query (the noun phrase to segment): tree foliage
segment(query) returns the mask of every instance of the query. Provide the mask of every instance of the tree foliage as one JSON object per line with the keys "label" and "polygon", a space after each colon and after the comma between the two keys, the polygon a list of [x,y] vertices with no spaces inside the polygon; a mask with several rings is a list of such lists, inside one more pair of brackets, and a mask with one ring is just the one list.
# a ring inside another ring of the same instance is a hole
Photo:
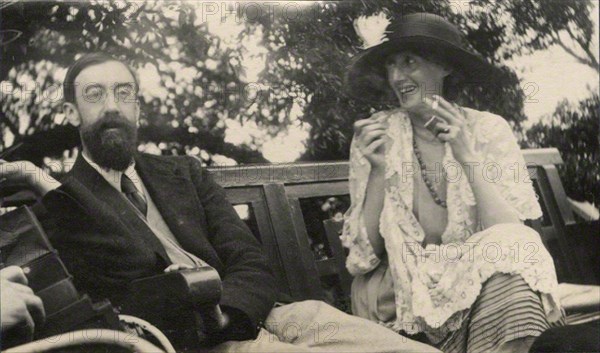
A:
{"label": "tree foliage", "polygon": [[[592,3],[588,0],[566,1],[560,0],[452,1],[448,0],[319,2],[308,5],[285,3],[250,8],[242,2],[235,3],[160,1],[131,2],[111,1],[82,2],[24,2],[4,7],[0,10],[2,30],[18,30],[20,38],[2,46],[0,138],[3,149],[23,141],[27,143],[12,157],[30,159],[40,164],[46,156],[60,156],[77,143],[76,131],[65,124],[60,113],[59,85],[67,66],[81,53],[102,50],[125,59],[134,67],[156,78],[156,90],[142,94],[141,143],[150,150],[165,154],[198,154],[208,163],[215,162],[215,156],[221,155],[241,163],[266,161],[261,151],[263,140],[278,136],[292,125],[302,125],[310,131],[303,160],[346,159],[353,121],[379,108],[352,100],[343,93],[342,79],[346,66],[361,44],[354,31],[352,21],[360,15],[369,15],[383,11],[394,17],[416,11],[428,11],[442,15],[457,25],[476,49],[501,71],[492,86],[471,85],[462,92],[460,100],[466,105],[495,112],[509,120],[517,133],[521,132],[520,124],[525,118],[523,111],[524,95],[516,74],[502,65],[503,61],[523,52],[542,49],[557,42],[556,34],[571,30],[568,34],[586,41],[593,25],[587,21]],[[209,30],[210,18],[219,22],[229,20],[232,15],[240,29],[229,42]],[[250,81],[246,75],[244,61],[255,56],[266,60],[265,68],[256,81]],[[243,141],[231,140],[227,130],[231,126],[252,127],[261,133]],[[259,48],[248,45],[257,37]]]}
{"label": "tree foliage", "polygon": [[[284,17],[265,31],[272,37],[278,39],[278,49],[269,52],[267,75],[268,81],[277,82],[284,76],[291,84],[283,87],[289,91],[283,95],[295,97],[295,90],[301,89],[308,98],[304,102],[304,121],[309,123],[312,127],[305,159],[319,160],[347,158],[353,120],[367,116],[369,111],[381,108],[354,101],[343,94],[342,77],[351,56],[358,52],[361,44],[352,27],[352,21],[360,15],[369,15],[382,11],[393,17],[420,11],[437,13],[455,23],[466,36],[471,45],[491,63],[500,69],[501,73],[494,78],[494,83],[485,85],[471,84],[459,95],[459,101],[467,106],[490,111],[501,115],[511,122],[516,133],[522,136],[521,123],[525,118],[523,111],[524,96],[517,75],[501,63],[515,55],[546,48],[556,42],[555,34],[570,28],[572,34],[592,39],[586,34],[593,30],[593,24],[580,18],[589,18],[591,1],[523,1],[519,0],[501,1],[447,1],[425,0],[416,2],[375,0],[319,4],[305,11],[306,16]],[[273,110],[278,110],[278,106],[269,106]],[[581,23],[582,28],[572,28]]]}
{"label": "tree foliage", "polygon": [[570,104],[566,101],[561,102],[553,114],[533,126],[527,132],[528,140],[530,147],[557,147],[561,153],[564,163],[559,169],[559,172],[568,196],[579,201],[587,201],[600,206],[600,100],[597,92],[591,92],[589,97],[580,101],[577,106]]}
{"label": "tree foliage", "polygon": [[[165,153],[181,154],[195,147],[208,150],[213,154],[229,155],[236,159],[251,162],[266,161],[259,152],[246,146],[236,146],[224,142],[224,121],[227,116],[235,117],[241,109],[227,102],[224,91],[227,86],[239,86],[240,80],[230,62],[236,58],[236,53],[220,48],[220,39],[207,31],[205,23],[200,22],[188,4],[152,2],[130,3],[112,1],[87,3],[83,2],[24,2],[2,11],[3,28],[22,28],[24,35],[3,54],[2,76],[5,80],[3,85],[1,126],[3,130],[2,144],[6,147],[27,137],[28,146],[15,156],[39,161],[46,155],[60,155],[64,150],[64,141],[77,141],[75,129],[62,126],[66,123],[60,120],[61,99],[53,90],[60,92],[60,84],[67,66],[72,63],[78,54],[94,51],[104,51],[124,59],[136,69],[150,66],[155,70],[161,92],[156,95],[149,94],[141,98],[141,130],[142,142],[152,142]],[[43,132],[47,146],[58,147],[44,150],[37,148],[38,135]]]}

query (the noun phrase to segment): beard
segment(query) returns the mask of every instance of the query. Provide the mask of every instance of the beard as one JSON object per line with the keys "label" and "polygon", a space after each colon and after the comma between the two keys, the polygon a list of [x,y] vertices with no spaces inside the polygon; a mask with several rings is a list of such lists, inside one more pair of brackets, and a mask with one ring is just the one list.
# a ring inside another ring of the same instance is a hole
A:
{"label": "beard", "polygon": [[117,112],[108,112],[91,125],[81,128],[81,139],[89,154],[92,160],[100,166],[104,168],[120,171],[125,171],[132,161],[137,147],[137,127]]}

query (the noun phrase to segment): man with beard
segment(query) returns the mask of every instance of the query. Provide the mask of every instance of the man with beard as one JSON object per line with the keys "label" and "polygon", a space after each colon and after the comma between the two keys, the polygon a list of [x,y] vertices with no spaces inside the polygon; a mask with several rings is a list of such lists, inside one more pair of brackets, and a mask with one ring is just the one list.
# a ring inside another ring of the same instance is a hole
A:
{"label": "man with beard", "polygon": [[[202,168],[197,159],[187,156],[167,157],[136,153],[139,110],[137,98],[138,82],[134,73],[127,65],[105,54],[95,53],[83,56],[67,71],[64,84],[64,111],[69,122],[79,127],[82,151],[61,186],[45,194],[44,203],[57,228],[50,236],[78,286],[96,298],[108,298],[118,306],[128,295],[127,286],[133,280],[184,267],[188,268],[208,264],[217,270],[222,280],[222,296],[219,304],[223,314],[216,327],[209,328],[212,350],[222,352],[308,352],[321,351],[400,352],[433,352],[434,348],[407,339],[379,325],[344,313],[322,302],[307,301],[284,305],[274,305],[278,297],[274,279],[258,242],[227,200],[223,191]],[[337,331],[332,340],[316,340],[309,328],[315,324],[335,323]],[[304,333],[294,337],[284,330],[288,323],[299,325]],[[265,327],[264,322],[278,324],[272,327]]]}

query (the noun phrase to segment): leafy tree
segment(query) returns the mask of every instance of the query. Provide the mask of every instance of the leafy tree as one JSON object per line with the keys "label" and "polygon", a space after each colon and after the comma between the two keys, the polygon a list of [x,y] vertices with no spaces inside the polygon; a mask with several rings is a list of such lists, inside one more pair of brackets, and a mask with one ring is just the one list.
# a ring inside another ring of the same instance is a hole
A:
{"label": "leafy tree", "polygon": [[597,92],[591,92],[589,97],[579,102],[576,106],[564,101],[559,104],[554,113],[534,125],[526,132],[530,147],[555,147],[559,149],[565,164],[559,168],[561,179],[564,183],[567,194],[572,198],[579,201],[587,201],[596,205],[600,205],[600,144],[600,100]]}
{"label": "leafy tree", "polygon": [[45,156],[60,156],[66,148],[74,146],[78,140],[75,130],[61,121],[61,82],[67,66],[74,60],[77,54],[94,51],[105,51],[126,60],[135,68],[150,68],[155,70],[160,91],[158,95],[149,94],[142,97],[141,142],[154,142],[163,153],[181,154],[196,147],[247,162],[266,162],[259,152],[246,146],[238,146],[224,142],[224,116],[237,116],[242,110],[233,104],[229,104],[224,92],[227,86],[240,86],[240,79],[230,63],[237,55],[221,48],[219,38],[207,32],[206,23],[199,22],[192,7],[184,3],[97,1],[92,3],[78,2],[27,2],[16,4],[2,10],[2,29],[16,29],[24,33],[16,42],[3,47],[2,84],[2,114],[0,118],[3,147],[25,141],[26,147],[18,150],[11,158],[26,158],[40,163]]}
{"label": "leafy tree", "polygon": [[[347,158],[352,122],[376,107],[352,100],[343,93],[342,82],[345,67],[360,45],[351,22],[360,15],[369,15],[383,11],[394,16],[416,11],[427,11],[440,14],[459,26],[474,47],[501,71],[493,85],[483,88],[475,85],[465,88],[460,99],[467,105],[499,113],[511,122],[516,132],[521,132],[524,96],[515,73],[501,65],[502,61],[522,52],[542,49],[557,42],[557,34],[570,30],[569,35],[588,43],[590,0],[565,1],[561,0],[451,1],[362,1],[300,4],[287,2],[278,7],[255,3],[252,9],[242,3],[163,2],[157,1],[133,2],[111,0],[86,2],[31,2],[11,3],[0,8],[2,31],[15,30],[22,34],[15,41],[2,45],[0,139],[3,148],[26,142],[11,158],[28,158],[39,164],[48,156],[60,157],[77,143],[77,133],[65,124],[60,114],[60,99],[54,99],[65,69],[79,53],[102,50],[127,59],[131,65],[156,78],[155,89],[144,93],[141,99],[143,115],[141,130],[142,147],[164,154],[198,153],[208,163],[214,162],[215,155],[222,155],[241,163],[266,161],[260,150],[263,139],[275,136],[292,125],[300,123],[311,128],[304,159],[318,160]],[[241,29],[229,44],[209,30],[208,16],[217,16],[218,20],[227,13],[233,13]],[[267,66],[255,83],[245,77],[243,61],[256,53],[246,45],[258,36]],[[262,129],[264,135],[241,142],[228,140],[227,125],[235,123]]]}
{"label": "leafy tree", "polygon": [[[525,118],[523,111],[524,95],[517,77],[510,69],[502,66],[501,62],[516,55],[546,48],[557,42],[557,34],[569,30],[569,34],[581,39],[589,46],[591,38],[588,33],[593,32],[593,25],[588,19],[593,4],[589,1],[520,0],[500,1],[443,1],[425,0],[413,2],[377,0],[317,4],[305,11],[303,16],[282,16],[274,23],[263,23],[266,29],[264,37],[273,38],[276,49],[270,51],[265,78],[271,82],[290,82],[281,87],[283,96],[294,98],[286,100],[287,105],[300,102],[304,109],[303,121],[310,124],[311,132],[307,151],[303,159],[320,160],[347,158],[353,121],[367,115],[370,110],[382,108],[355,101],[344,95],[341,78],[351,55],[357,53],[361,44],[354,31],[352,21],[360,15],[370,15],[383,11],[392,17],[419,11],[433,12],[441,15],[457,25],[475,49],[501,70],[492,85],[469,85],[458,98],[465,105],[494,112],[509,120],[516,132],[522,137],[521,123]],[[273,114],[282,107],[275,105],[267,105]],[[305,99],[298,99],[298,90]]]}
{"label": "leafy tree", "polygon": [[[512,20],[512,26],[517,37],[518,45],[512,50],[519,53],[530,53],[534,50],[544,49],[554,44],[558,45],[575,58],[580,63],[600,72],[600,67],[598,61],[598,52],[594,50],[593,39],[595,27],[590,16],[593,6],[592,2],[586,1],[547,0],[542,2],[512,2],[507,8]],[[571,39],[574,43],[569,43],[567,39]],[[554,19],[549,23],[548,18]]]}

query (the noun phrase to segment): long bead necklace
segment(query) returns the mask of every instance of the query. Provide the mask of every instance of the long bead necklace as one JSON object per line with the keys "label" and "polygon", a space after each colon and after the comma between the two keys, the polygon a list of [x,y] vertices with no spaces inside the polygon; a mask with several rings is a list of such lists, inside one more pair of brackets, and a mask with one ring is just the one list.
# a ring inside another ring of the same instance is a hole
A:
{"label": "long bead necklace", "polygon": [[421,155],[420,151],[417,146],[416,140],[413,136],[413,146],[416,157],[419,164],[422,178],[427,188],[435,203],[444,208],[447,208],[447,204],[446,201],[442,200],[439,196],[434,186],[432,181],[428,178],[426,167]]}

